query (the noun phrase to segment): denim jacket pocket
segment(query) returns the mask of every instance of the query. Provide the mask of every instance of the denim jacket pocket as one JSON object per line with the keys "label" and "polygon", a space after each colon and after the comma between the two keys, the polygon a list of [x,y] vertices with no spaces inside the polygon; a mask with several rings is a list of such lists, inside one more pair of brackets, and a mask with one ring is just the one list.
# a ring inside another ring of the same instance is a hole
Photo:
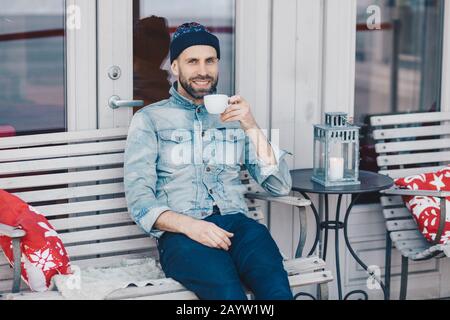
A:
{"label": "denim jacket pocket", "polygon": [[169,129],[158,131],[159,145],[159,159],[160,163],[167,165],[171,167],[182,167],[187,165],[192,164],[193,143],[192,138],[192,132],[188,130],[180,129]]}
{"label": "denim jacket pocket", "polygon": [[223,165],[227,167],[231,167],[236,168],[243,162],[244,151],[245,145],[245,140],[246,136],[243,130],[239,128],[221,128],[216,130],[215,134],[216,148],[217,150],[216,155],[216,159],[217,163]]}

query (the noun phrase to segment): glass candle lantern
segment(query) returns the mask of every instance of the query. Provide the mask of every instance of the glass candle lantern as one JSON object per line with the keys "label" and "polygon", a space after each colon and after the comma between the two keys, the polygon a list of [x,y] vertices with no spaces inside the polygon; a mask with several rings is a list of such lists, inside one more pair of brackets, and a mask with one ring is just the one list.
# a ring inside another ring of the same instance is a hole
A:
{"label": "glass candle lantern", "polygon": [[325,186],[334,186],[360,184],[359,179],[359,127],[351,125],[347,122],[347,113],[335,112],[337,113],[325,113],[325,124],[317,125],[314,126],[314,167],[312,180]]}

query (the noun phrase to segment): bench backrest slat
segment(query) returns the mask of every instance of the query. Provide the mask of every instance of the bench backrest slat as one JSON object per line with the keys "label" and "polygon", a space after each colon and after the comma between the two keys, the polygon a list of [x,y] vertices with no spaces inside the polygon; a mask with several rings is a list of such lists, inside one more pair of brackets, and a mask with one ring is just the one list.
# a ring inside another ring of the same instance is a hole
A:
{"label": "bench backrest slat", "polygon": [[432,126],[426,126],[422,127],[418,126],[389,129],[374,130],[373,135],[375,139],[397,139],[413,137],[429,137],[439,135],[446,135],[450,134],[450,127],[447,125],[436,125]]}
{"label": "bench backrest slat", "polygon": [[67,132],[44,134],[10,137],[0,139],[0,149],[17,148],[57,144],[86,142],[91,141],[114,139],[122,139],[128,134],[128,128],[115,128],[113,129],[90,130]]}
{"label": "bench backrest slat", "polygon": [[14,194],[23,200],[23,201],[28,202],[38,202],[55,200],[68,199],[92,196],[100,196],[117,194],[124,193],[124,187],[123,183],[107,183],[103,184],[91,185],[75,187],[57,188],[48,190],[44,190],[23,192],[17,192]]}
{"label": "bench backrest slat", "polygon": [[377,162],[379,166],[391,166],[398,165],[417,164],[439,162],[444,162],[450,160],[450,151],[442,151],[440,152],[414,153],[403,154],[387,155],[382,155],[377,158]]}
{"label": "bench backrest slat", "polygon": [[409,141],[394,142],[384,143],[378,143],[376,146],[376,152],[379,153],[405,152],[418,151],[424,151],[436,149],[450,148],[450,139],[444,139],[417,140]]}
{"label": "bench backrest slat", "polygon": [[55,219],[50,221],[52,225],[58,232],[62,230],[94,228],[114,225],[121,224],[128,224],[133,222],[128,212],[126,210],[121,212],[107,213],[91,215],[87,215],[75,217],[71,217],[62,219]]}
{"label": "bench backrest slat", "polygon": [[142,238],[132,239],[116,241],[105,241],[97,243],[85,244],[78,245],[74,246],[68,246],[66,249],[69,255],[73,259],[78,259],[86,257],[91,257],[96,255],[109,254],[126,253],[130,251],[143,250],[149,250],[155,247],[156,245],[155,241],[149,237],[144,237]]}
{"label": "bench backrest slat", "polygon": [[450,112],[426,112],[422,113],[418,113],[400,114],[391,115],[371,116],[371,126],[386,126],[407,124],[416,123],[425,123],[446,121],[450,121]]}
{"label": "bench backrest slat", "polygon": [[56,217],[71,214],[81,213],[102,211],[119,209],[123,210],[127,208],[126,198],[113,198],[111,199],[103,199],[87,201],[70,202],[65,204],[58,204],[43,206],[35,206],[35,208],[47,217]]}
{"label": "bench backrest slat", "polygon": [[81,231],[75,232],[65,233],[60,236],[65,246],[88,241],[104,240],[109,239],[109,240],[125,238],[131,236],[137,236],[142,234],[142,230],[136,225],[130,225],[92,230]]}
{"label": "bench backrest slat", "polygon": [[80,168],[85,168],[120,164],[124,162],[124,157],[123,153],[115,153],[111,154],[107,154],[87,156],[79,156],[55,159],[35,160],[0,163],[0,175],[5,174],[19,174],[27,172],[29,173],[33,173],[42,171],[71,169]]}
{"label": "bench backrest slat", "polygon": [[54,173],[42,175],[37,175],[17,177],[13,179],[12,178],[0,179],[0,189],[16,189],[34,187],[55,186],[65,184],[92,182],[123,178],[123,168],[114,168],[112,169],[105,169],[81,171],[75,171],[64,173]]}
{"label": "bench backrest slat", "polygon": [[437,166],[433,166],[419,167],[403,169],[383,169],[378,172],[381,174],[387,175],[390,177],[394,179],[412,175],[420,174],[428,172],[436,171],[445,167],[445,165],[441,165]]}
{"label": "bench backrest slat", "polygon": [[39,159],[73,156],[94,154],[107,153],[120,152],[125,149],[125,141],[105,141],[103,142],[94,142],[75,144],[75,143],[53,146],[48,146],[36,148],[28,148],[4,150],[0,155],[0,162]]}

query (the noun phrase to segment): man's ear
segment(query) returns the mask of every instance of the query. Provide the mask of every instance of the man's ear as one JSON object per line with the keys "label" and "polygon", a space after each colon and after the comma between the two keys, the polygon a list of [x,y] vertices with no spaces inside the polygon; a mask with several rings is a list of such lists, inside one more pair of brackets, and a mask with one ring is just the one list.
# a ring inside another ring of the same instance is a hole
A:
{"label": "man's ear", "polygon": [[178,61],[176,58],[171,65],[171,70],[173,75],[175,76],[179,76],[179,70]]}

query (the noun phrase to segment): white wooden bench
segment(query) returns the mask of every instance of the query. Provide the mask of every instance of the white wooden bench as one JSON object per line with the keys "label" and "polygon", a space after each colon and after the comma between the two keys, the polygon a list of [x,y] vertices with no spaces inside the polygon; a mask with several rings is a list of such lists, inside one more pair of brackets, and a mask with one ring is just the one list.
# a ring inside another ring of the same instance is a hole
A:
{"label": "white wooden bench", "polygon": [[[394,115],[376,116],[371,117],[371,125],[374,129],[373,134],[377,155],[377,163],[380,168],[379,173],[387,175],[394,179],[402,177],[435,171],[450,163],[450,113],[440,112],[416,113]],[[445,197],[450,196],[450,192],[438,191],[403,190],[395,188],[383,191],[385,196],[380,197],[387,228],[386,283],[389,287],[391,266],[390,255],[392,246],[400,250],[402,257],[402,267],[400,299],[405,299],[407,292],[408,266],[408,259],[415,261],[446,257],[445,253],[450,254],[450,245],[445,246],[438,244],[442,234],[446,219]],[[402,195],[423,196],[433,196],[441,199],[441,210],[439,231],[433,243],[426,241],[401,198]]]}
{"label": "white wooden bench", "polygon": [[[0,138],[0,188],[13,193],[43,213],[58,232],[67,250],[73,265],[84,266],[106,266],[126,258],[146,257],[151,256],[157,259],[156,242],[146,234],[131,220],[124,195],[123,176],[123,165],[127,128],[45,134],[26,136]],[[289,274],[289,280],[292,288],[318,283],[322,292],[322,298],[326,298],[327,284],[332,278],[331,272],[325,269],[325,262],[317,257],[305,257],[285,261],[285,267]],[[26,284],[20,284],[20,264],[16,264],[15,273],[1,254],[0,261],[0,294],[9,299],[64,299],[58,291],[34,293],[28,291]],[[132,287],[117,291],[110,295],[107,299],[193,299],[197,297],[178,283],[172,283],[143,287]],[[244,169],[241,173],[242,182],[248,185],[247,199],[250,216],[260,221],[263,217],[260,207],[261,201],[274,201],[296,206],[302,216],[301,221],[305,221],[306,207],[311,203],[304,199],[290,196],[282,197],[269,197],[262,192]],[[16,238],[16,246],[25,232],[0,224],[0,234]],[[302,232],[306,232],[306,225],[301,225]],[[19,285],[24,290],[17,294]],[[20,254],[16,249],[16,256]]]}

